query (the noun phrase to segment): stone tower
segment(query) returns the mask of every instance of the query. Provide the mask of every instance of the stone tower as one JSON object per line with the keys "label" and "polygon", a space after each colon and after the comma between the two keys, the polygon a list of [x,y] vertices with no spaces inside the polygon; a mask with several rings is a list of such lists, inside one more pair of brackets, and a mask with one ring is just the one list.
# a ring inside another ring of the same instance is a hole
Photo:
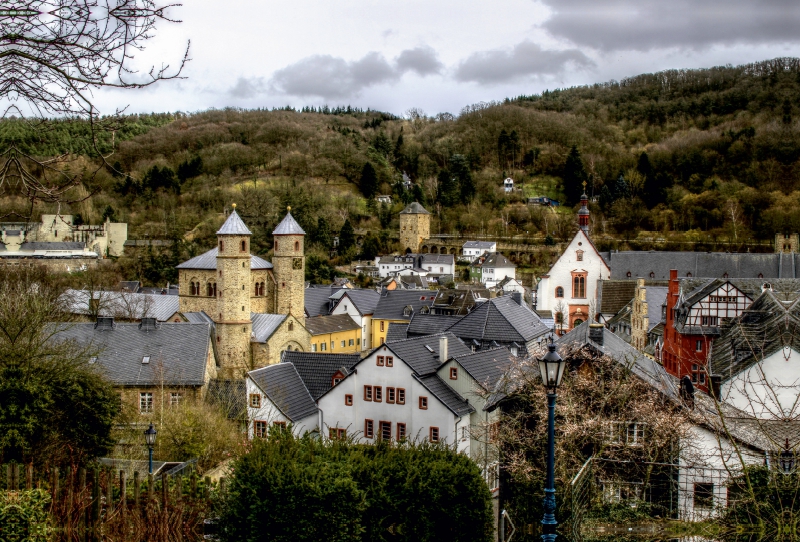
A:
{"label": "stone tower", "polygon": [[305,280],[304,270],[305,266],[304,247],[304,231],[291,215],[289,206],[287,214],[273,232],[274,239],[273,272],[276,285],[276,301],[275,312],[279,314],[290,314],[305,325],[304,308]]}
{"label": "stone tower", "polygon": [[242,378],[250,366],[250,341],[252,329],[250,285],[250,239],[252,234],[236,212],[235,208],[217,233],[218,240],[217,263],[217,313],[213,315],[216,326],[217,352],[223,378]]}
{"label": "stone tower", "polygon": [[588,197],[586,194],[586,182],[583,183],[584,190],[581,196],[581,207],[578,213],[579,225],[580,229],[588,235],[589,231],[589,224],[590,212],[588,209]]}
{"label": "stone tower", "polygon": [[430,237],[430,213],[421,205],[416,201],[400,212],[399,218],[400,226],[400,241],[402,250],[409,250],[414,253],[419,253],[422,242]]}

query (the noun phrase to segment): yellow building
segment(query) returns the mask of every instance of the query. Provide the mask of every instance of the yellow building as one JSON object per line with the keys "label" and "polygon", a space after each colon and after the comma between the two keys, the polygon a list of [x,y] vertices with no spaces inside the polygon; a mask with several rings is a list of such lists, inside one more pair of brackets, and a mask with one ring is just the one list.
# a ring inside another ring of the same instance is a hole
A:
{"label": "yellow building", "polygon": [[361,351],[362,331],[360,325],[346,314],[330,315],[306,319],[305,326],[311,336],[311,352],[340,353],[352,353]]}

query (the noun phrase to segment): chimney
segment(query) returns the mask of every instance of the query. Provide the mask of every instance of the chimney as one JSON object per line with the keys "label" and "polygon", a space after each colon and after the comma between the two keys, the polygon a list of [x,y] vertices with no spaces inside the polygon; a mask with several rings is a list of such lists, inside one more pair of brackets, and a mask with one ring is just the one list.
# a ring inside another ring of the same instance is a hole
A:
{"label": "chimney", "polygon": [[439,339],[439,357],[440,363],[445,363],[448,359],[448,340],[447,336],[441,336]]}
{"label": "chimney", "polygon": [[519,292],[512,292],[511,295],[512,300],[521,306],[523,305],[522,300],[522,294]]}
{"label": "chimney", "polygon": [[604,325],[599,323],[590,323],[589,326],[589,339],[598,345],[603,346],[604,329]]}
{"label": "chimney", "polygon": [[711,385],[711,396],[720,401],[721,397],[721,375],[710,375]]}

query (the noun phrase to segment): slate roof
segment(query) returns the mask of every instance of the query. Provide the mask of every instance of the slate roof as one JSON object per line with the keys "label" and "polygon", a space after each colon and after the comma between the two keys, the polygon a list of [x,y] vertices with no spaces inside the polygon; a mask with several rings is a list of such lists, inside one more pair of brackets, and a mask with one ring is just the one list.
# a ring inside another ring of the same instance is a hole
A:
{"label": "slate roof", "polygon": [[444,311],[452,314],[465,315],[472,311],[479,302],[484,302],[491,298],[489,290],[485,288],[455,289],[448,289],[442,288],[437,291],[435,299],[432,306],[433,312]]}
{"label": "slate roof", "polygon": [[179,311],[179,297],[174,295],[159,295],[129,292],[107,291],[100,291],[90,292],[86,290],[70,290],[65,291],[62,297],[66,302],[70,312],[74,314],[89,315],[93,313],[89,306],[90,295],[98,303],[96,313],[100,316],[111,317],[128,320],[140,320],[146,317],[155,318],[161,322],[167,321]]}
{"label": "slate roof", "polygon": [[64,250],[85,250],[85,244],[81,242],[65,242],[61,241],[49,242],[37,242],[25,242],[20,245],[20,251],[28,250],[32,251],[37,250],[55,251]]}
{"label": "slate roof", "polygon": [[668,292],[668,287],[654,287],[646,287],[646,301],[648,304],[649,331],[661,322],[662,316],[662,307],[665,303]]}
{"label": "slate roof", "polygon": [[465,316],[447,330],[463,339],[473,339],[485,342],[494,341],[507,344],[513,342],[526,343],[550,332],[550,330],[531,309],[517,304],[510,295],[492,299],[479,305],[469,314]]}
{"label": "slate roof", "polygon": [[347,289],[342,292],[340,299],[346,296],[361,315],[369,315],[373,314],[380,299],[380,294],[374,290],[370,289]]}
{"label": "slate roof", "polygon": [[344,331],[357,330],[361,327],[354,321],[350,315],[346,314],[339,315],[325,315],[306,319],[305,326],[309,333],[313,336]]}
{"label": "slate roof", "polygon": [[252,235],[252,232],[247,227],[234,209],[220,228],[216,233],[218,235]]}
{"label": "slate roof", "polygon": [[248,375],[278,409],[291,421],[295,423],[318,412],[316,404],[295,367],[292,363],[279,363],[248,372]]}
{"label": "slate roof", "polygon": [[393,342],[399,340],[403,340],[408,338],[408,330],[409,324],[403,324],[395,322],[391,322],[389,325],[385,341],[386,343]]}
{"label": "slate roof", "polygon": [[412,375],[417,380],[458,417],[464,416],[476,410],[471,406],[467,400],[462,397],[449,386],[436,374],[432,374],[427,376],[422,376]]}
{"label": "slate roof", "polygon": [[516,265],[505,257],[502,253],[494,252],[487,254],[482,264],[480,264],[480,267],[485,268],[493,268],[497,267],[504,268],[516,268]]}
{"label": "slate roof", "polygon": [[[216,270],[217,262],[218,248],[216,247],[200,255],[190,259],[176,266],[177,269],[189,269],[212,270]],[[273,265],[269,262],[257,256],[251,254],[251,270],[272,269]]]}
{"label": "slate roof", "polygon": [[400,214],[430,214],[422,205],[417,202],[413,202],[404,209]]}
{"label": "slate roof", "polygon": [[275,235],[305,235],[306,232],[303,230],[293,217],[289,211],[284,218],[278,225],[272,233]]}
{"label": "slate roof", "polygon": [[264,344],[285,320],[288,315],[276,314],[251,313],[252,329],[253,338],[250,340]]}
{"label": "slate roof", "polygon": [[349,374],[354,366],[362,359],[359,353],[347,354],[318,353],[294,351],[284,351],[281,355],[281,362],[293,364],[304,384],[315,401],[332,388],[332,376],[342,369],[345,375]]}
{"label": "slate roof", "polygon": [[435,292],[426,290],[386,290],[380,293],[380,297],[373,313],[373,319],[410,320],[411,316],[404,316],[404,310],[406,306],[411,306],[414,314],[423,306],[431,306],[435,297]]}
{"label": "slate roof", "polygon": [[[616,314],[634,298],[636,286],[636,277],[631,279],[615,280],[602,280],[598,281],[598,295],[600,310],[600,314]],[[645,280],[645,286],[649,286],[668,287],[669,281],[657,280]]]}
{"label": "slate roof", "polygon": [[[800,278],[800,254],[781,253],[777,254],[751,253],[691,252],[627,251],[610,253],[611,279],[638,278],[647,278],[653,272],[655,279],[668,280],[670,269],[677,269],[679,277],[686,277],[688,272],[692,277],[721,277],[727,273],[730,278],[756,278],[761,274],[765,279],[786,278]],[[626,276],[629,271],[631,276]]]}
{"label": "slate roof", "polygon": [[304,306],[306,315],[310,318],[329,314],[330,302],[330,297],[337,289],[330,286],[312,286],[304,289]]}
{"label": "slate roof", "polygon": [[467,354],[471,352],[456,336],[450,333],[438,334],[401,340],[383,345],[392,351],[401,359],[411,367],[414,372],[420,375],[427,375],[435,372],[445,360],[439,360],[439,338],[445,335],[448,339],[448,358]]}
{"label": "slate roof", "polygon": [[[119,386],[156,386],[160,385],[203,386],[206,380],[206,366],[210,345],[209,324],[175,323],[162,323],[154,330],[142,330],[137,323],[116,323],[113,329],[97,329],[94,323],[56,324],[55,341],[73,340],[80,346],[88,349],[88,356],[97,356],[96,365],[110,381]],[[142,363],[144,356],[150,356],[150,363]]]}
{"label": "slate roof", "polygon": [[498,347],[479,351],[472,353],[459,356],[454,358],[485,390],[492,390],[507,370],[511,364],[513,357],[508,349],[504,347]]}
{"label": "slate roof", "polygon": [[198,312],[187,312],[182,314],[188,322],[193,323],[205,323],[211,325],[212,327],[216,324],[211,317],[203,311]]}
{"label": "slate roof", "polygon": [[463,244],[462,249],[483,249],[488,251],[496,246],[496,242],[480,241],[468,241]]}
{"label": "slate roof", "polygon": [[443,332],[449,328],[461,318],[460,316],[440,315],[415,313],[409,322],[406,332],[409,337],[429,335]]}

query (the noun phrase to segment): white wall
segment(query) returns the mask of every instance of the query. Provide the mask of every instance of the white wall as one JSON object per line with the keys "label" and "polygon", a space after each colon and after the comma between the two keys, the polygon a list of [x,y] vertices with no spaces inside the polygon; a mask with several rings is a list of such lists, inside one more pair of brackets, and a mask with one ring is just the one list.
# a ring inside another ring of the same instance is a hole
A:
{"label": "white wall", "polygon": [[361,351],[371,348],[371,321],[372,315],[361,315],[352,302],[345,293],[339,300],[331,312],[332,315],[344,314],[348,314],[357,324],[361,326]]}
{"label": "white wall", "polygon": [[723,371],[722,397],[724,401],[744,411],[764,419],[781,419],[785,417],[796,417],[800,412],[798,401],[798,391],[800,384],[800,354],[791,348],[776,352],[742,372],[731,377]]}
{"label": "white wall", "polygon": [[502,281],[505,277],[515,278],[516,267],[494,267],[488,268],[484,267],[482,270],[482,282],[486,283],[486,286],[490,288],[496,285],[496,283]]}
{"label": "white wall", "polygon": [[[254,426],[253,422],[256,420],[268,422],[268,427],[272,427],[274,422],[292,424],[293,433],[298,436],[302,436],[304,433],[313,431],[318,428],[318,416],[315,412],[315,414],[293,423],[290,419],[285,416],[280,410],[265,394],[255,383],[250,377],[246,377],[246,384],[247,415],[248,423],[248,438],[252,439],[254,435]],[[250,406],[250,398],[251,394],[259,394],[261,397],[261,408],[254,408]]]}

